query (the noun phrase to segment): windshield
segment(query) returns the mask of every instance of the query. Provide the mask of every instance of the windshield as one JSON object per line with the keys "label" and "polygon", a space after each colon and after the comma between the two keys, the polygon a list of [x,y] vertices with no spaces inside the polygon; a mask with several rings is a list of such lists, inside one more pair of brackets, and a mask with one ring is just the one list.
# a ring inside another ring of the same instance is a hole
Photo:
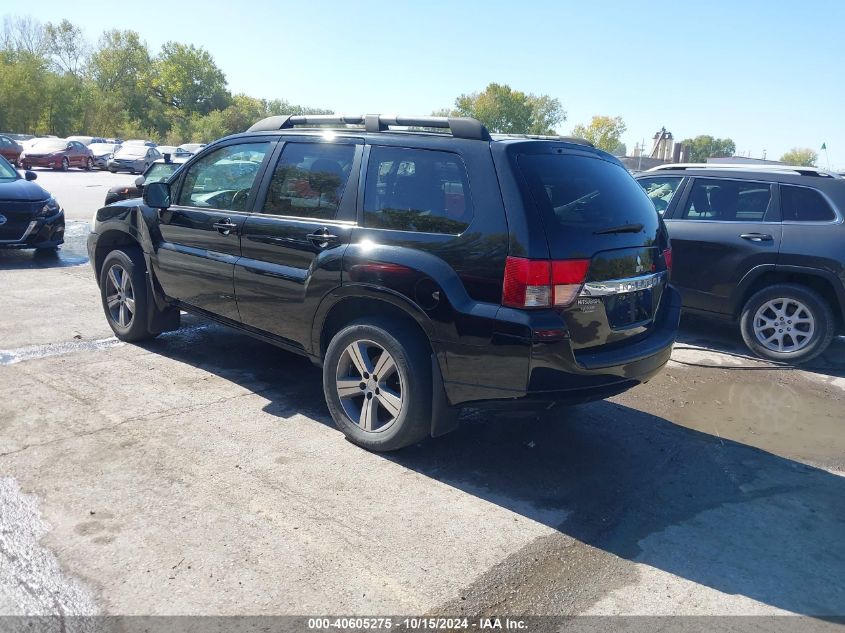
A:
{"label": "windshield", "polygon": [[180,165],[175,163],[154,163],[145,176],[144,180],[145,184],[148,183],[164,181],[172,175]]}
{"label": "windshield", "polygon": [[12,165],[4,158],[0,155],[0,180],[14,180],[18,178],[18,174]]}
{"label": "windshield", "polygon": [[42,139],[37,141],[36,141],[32,147],[33,150],[44,151],[60,151],[66,149],[68,142],[63,139]]}
{"label": "windshield", "polygon": [[100,153],[113,152],[116,145],[105,143],[94,143],[88,146],[94,154]]}
{"label": "windshield", "polygon": [[137,158],[145,156],[148,148],[142,145],[131,145],[122,147],[116,152],[115,156],[119,158]]}

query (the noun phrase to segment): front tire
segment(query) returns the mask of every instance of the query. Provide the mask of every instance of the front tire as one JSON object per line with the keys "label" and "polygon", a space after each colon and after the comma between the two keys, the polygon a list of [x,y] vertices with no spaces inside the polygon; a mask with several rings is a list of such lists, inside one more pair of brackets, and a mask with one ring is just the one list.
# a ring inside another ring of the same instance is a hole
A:
{"label": "front tire", "polygon": [[87,171],[92,171],[94,166],[93,161],[90,157],[86,159],[84,166],[84,170]]}
{"label": "front tire", "polygon": [[105,257],[100,276],[101,301],[108,323],[119,340],[129,342],[136,342],[154,338],[157,334],[150,331],[147,327],[146,267],[142,252],[139,248],[125,247],[111,252]]}
{"label": "front tire", "polygon": [[758,291],[747,301],[741,313],[740,326],[743,339],[748,347],[758,356],[772,360],[797,364],[808,362],[826,350],[834,336],[834,318],[829,304],[814,290],[798,284],[777,284]]}
{"label": "front tire", "polygon": [[68,172],[70,165],[69,160],[66,158],[62,158],[61,164],[59,169],[64,172]]}
{"label": "front tire", "polygon": [[326,353],[323,369],[323,386],[328,408],[337,426],[350,441],[366,449],[379,452],[396,450],[420,441],[430,433],[432,385],[429,350],[419,333],[407,326],[386,319],[371,319],[354,322],[333,336]]}

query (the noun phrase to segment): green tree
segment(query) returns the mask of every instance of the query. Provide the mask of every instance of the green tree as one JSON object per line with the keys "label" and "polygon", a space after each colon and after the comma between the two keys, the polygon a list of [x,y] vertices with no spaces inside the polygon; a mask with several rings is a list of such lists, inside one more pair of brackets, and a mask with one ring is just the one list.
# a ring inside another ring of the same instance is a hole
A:
{"label": "green tree", "polygon": [[224,73],[218,68],[210,54],[203,48],[171,41],[164,44],[160,53],[154,63],[153,90],[157,97],[164,105],[180,111],[186,115],[198,114],[205,115],[214,110],[223,109],[229,105],[230,96],[226,88],[226,79]]}
{"label": "green tree", "polygon": [[[591,122],[587,125],[580,124],[575,126],[572,132],[573,136],[583,138],[589,141],[598,148],[612,153],[618,150],[621,143],[621,137],[627,129],[626,125],[620,116],[613,117],[600,115],[592,116]],[[624,144],[621,145],[624,153]]]}
{"label": "green tree", "polygon": [[81,29],[65,19],[57,24],[47,23],[45,28],[46,50],[50,56],[53,69],[57,74],[67,74],[80,78],[86,70],[88,59],[90,55],[90,46]]}
{"label": "green tree", "polygon": [[788,165],[805,166],[816,166],[818,159],[818,153],[809,148],[793,148],[782,155],[780,161]]}
{"label": "green tree", "polygon": [[[151,93],[149,86],[149,77],[151,70],[151,58],[147,45],[134,30],[115,30],[104,31],[90,60],[89,71],[99,93],[99,100],[104,102],[100,110],[102,115],[107,117],[110,125],[120,125],[134,119],[149,123],[148,115]],[[120,111],[117,105],[122,105]]]}
{"label": "green tree", "polygon": [[36,132],[48,94],[47,79],[49,74],[46,68],[46,61],[43,57],[27,52],[2,50],[0,54],[0,129],[28,133]]}
{"label": "green tree", "polygon": [[709,135],[699,135],[694,138],[682,140],[682,145],[689,145],[689,162],[698,163],[706,162],[707,158],[714,157],[726,157],[733,156],[736,150],[735,142],[729,138],[721,139],[713,137]]}
{"label": "green tree", "polygon": [[437,115],[465,116],[477,118],[492,132],[523,134],[555,134],[555,127],[566,119],[566,114],[558,100],[547,95],[528,94],[512,89],[507,85],[491,83],[481,92],[460,95],[456,100],[454,109],[437,111]]}

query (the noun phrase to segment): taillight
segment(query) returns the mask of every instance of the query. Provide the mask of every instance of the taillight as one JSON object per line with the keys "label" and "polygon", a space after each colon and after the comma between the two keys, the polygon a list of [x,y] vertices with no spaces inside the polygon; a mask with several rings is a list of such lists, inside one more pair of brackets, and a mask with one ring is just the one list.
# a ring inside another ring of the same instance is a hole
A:
{"label": "taillight", "polygon": [[570,260],[532,260],[515,257],[507,257],[503,286],[502,303],[506,306],[518,308],[537,308],[554,306],[563,307],[570,305],[578,295],[586,277],[590,261],[586,259]]}
{"label": "taillight", "polygon": [[672,268],[672,249],[668,248],[663,251],[663,256],[666,267],[667,270],[671,272]]}

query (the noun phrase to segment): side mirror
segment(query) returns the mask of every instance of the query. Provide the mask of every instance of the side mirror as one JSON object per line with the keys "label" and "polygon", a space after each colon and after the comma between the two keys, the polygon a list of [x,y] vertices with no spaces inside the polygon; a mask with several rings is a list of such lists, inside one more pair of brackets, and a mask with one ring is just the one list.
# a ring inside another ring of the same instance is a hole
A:
{"label": "side mirror", "polygon": [[34,171],[26,170],[24,174],[25,180],[29,181],[33,181],[37,179],[37,175]]}
{"label": "side mirror", "polygon": [[165,210],[171,205],[170,194],[170,188],[167,182],[153,182],[145,185],[143,192],[143,199],[145,204],[150,207]]}
{"label": "side mirror", "polygon": [[134,182],[137,187],[140,187],[144,185],[145,180],[143,176],[140,176],[136,178]]}
{"label": "side mirror", "polygon": [[73,145],[70,143],[68,143],[66,147],[67,150],[73,149]]}

